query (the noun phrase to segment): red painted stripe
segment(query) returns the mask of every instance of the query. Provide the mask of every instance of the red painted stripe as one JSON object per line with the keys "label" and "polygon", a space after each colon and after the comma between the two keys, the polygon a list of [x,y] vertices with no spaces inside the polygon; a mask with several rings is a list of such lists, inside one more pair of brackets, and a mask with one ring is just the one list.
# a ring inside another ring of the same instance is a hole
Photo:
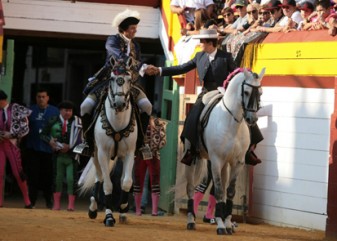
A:
{"label": "red painted stripe", "polygon": [[274,75],[276,76],[264,76],[262,80],[262,84],[263,86],[274,87],[295,87],[310,88],[314,88],[333,89],[334,87],[335,77],[329,76],[330,77],[320,76],[280,76]]}
{"label": "red painted stripe", "polygon": [[284,34],[283,32],[277,33],[268,34],[268,35],[263,42],[263,44],[270,43],[277,43],[298,42],[305,42],[328,41],[333,42],[331,41],[336,41],[336,38],[329,35],[327,30],[318,30],[314,31],[296,31]]}

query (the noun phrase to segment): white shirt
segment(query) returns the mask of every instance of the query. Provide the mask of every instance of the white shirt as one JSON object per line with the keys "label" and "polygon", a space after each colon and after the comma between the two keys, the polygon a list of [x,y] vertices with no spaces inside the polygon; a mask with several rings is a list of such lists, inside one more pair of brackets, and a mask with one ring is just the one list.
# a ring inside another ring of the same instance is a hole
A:
{"label": "white shirt", "polygon": [[205,9],[210,5],[214,4],[213,0],[192,0],[192,5],[193,3],[194,7],[196,10],[201,9]]}
{"label": "white shirt", "polygon": [[299,25],[302,20],[303,22],[303,19],[301,15],[300,11],[296,11],[292,14],[291,19]]}
{"label": "white shirt", "polygon": [[194,14],[195,6],[193,2],[195,0],[171,0],[170,5],[173,6],[177,6],[181,8],[189,8],[189,10],[185,11],[184,10],[184,15],[186,19],[187,22],[194,22]]}
{"label": "white shirt", "polygon": [[209,62],[211,63],[215,58],[216,52],[217,54],[217,49],[214,50],[216,51],[214,51],[210,54],[208,54],[209,58]]}

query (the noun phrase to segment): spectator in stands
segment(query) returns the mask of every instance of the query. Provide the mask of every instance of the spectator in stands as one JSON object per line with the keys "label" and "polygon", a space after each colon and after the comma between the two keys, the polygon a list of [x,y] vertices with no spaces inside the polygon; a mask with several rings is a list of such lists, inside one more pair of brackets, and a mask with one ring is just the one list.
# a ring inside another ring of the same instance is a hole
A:
{"label": "spectator in stands", "polygon": [[267,9],[267,5],[262,5],[264,6],[260,6],[259,15],[259,17],[257,21],[244,32],[244,34],[246,34],[250,32],[259,32],[258,27],[271,27],[273,23],[273,19],[272,19],[270,11]]}
{"label": "spectator in stands", "polygon": [[268,10],[266,5],[262,5],[264,6],[261,6],[259,13],[259,18],[260,22],[259,26],[269,27],[272,26],[273,22],[273,20],[271,16],[271,12]]}
{"label": "spectator in stands", "polygon": [[248,21],[247,8],[247,1],[245,0],[236,0],[235,4],[236,12],[238,13],[238,17],[235,22],[231,25],[230,30],[231,31],[226,31],[224,32],[229,33],[236,34],[245,30],[243,26],[247,25]]}
{"label": "spectator in stands", "polygon": [[12,173],[15,178],[20,189],[22,193],[25,205],[25,208],[31,209],[32,207],[29,197],[27,184],[26,177],[23,171],[22,164],[21,156],[21,152],[18,146],[20,139],[24,136],[28,134],[29,130],[28,121],[28,117],[32,111],[25,107],[15,103],[10,104],[7,100],[8,96],[3,90],[0,90],[0,207],[3,207],[4,188],[5,184],[6,162],[8,160],[11,167]]}
{"label": "spectator in stands", "polygon": [[224,8],[229,7],[233,9],[235,9],[235,0],[225,0]]}
{"label": "spectator in stands", "polygon": [[272,23],[271,26],[259,26],[255,29],[262,32],[269,32],[267,33],[275,32],[279,32],[283,30],[285,28],[287,21],[284,20],[287,18],[283,13],[281,6],[281,2],[278,0],[271,0],[267,5],[265,8],[268,11],[270,11],[272,19]]}
{"label": "spectator in stands", "polygon": [[[183,0],[171,0],[170,4],[170,8],[172,13],[175,13],[184,17],[187,23],[194,25],[194,9],[192,4],[191,6],[191,1]],[[187,26],[182,26],[185,27]]]}
{"label": "spectator in stands", "polygon": [[244,33],[248,33],[250,31],[251,27],[252,29],[255,28],[260,25],[259,19],[259,15],[260,5],[256,3],[252,3],[247,5],[247,24],[242,27],[245,29]]}
{"label": "spectator in stands", "polygon": [[234,14],[234,10],[230,7],[224,7],[226,8],[222,9],[221,13],[223,17],[224,21],[223,26],[220,26],[217,30],[220,35],[225,36],[227,34],[225,30],[227,29],[227,30],[231,28],[231,26],[236,20],[236,18]]}
{"label": "spectator in stands", "polygon": [[[215,9],[215,5],[213,1],[214,0],[192,0],[195,10],[194,16],[195,20],[195,29],[199,31],[207,20],[208,19],[212,19],[212,18],[216,19],[217,17],[214,10]],[[206,18],[206,21],[202,21],[205,20]]]}
{"label": "spectator in stands", "polygon": [[334,13],[329,20],[329,31],[328,31],[331,36],[336,36],[337,32],[337,16],[336,18],[337,12],[337,0],[332,0],[333,2],[333,11]]}
{"label": "spectator in stands", "polygon": [[287,32],[287,31],[296,30],[303,19],[300,12],[298,11],[295,0],[283,0],[283,2],[281,6],[284,14],[287,18],[286,18],[282,21],[286,21],[285,26],[282,31]]}
{"label": "spectator in stands", "polygon": [[40,188],[42,189],[47,208],[52,209],[53,177],[52,150],[50,146],[42,140],[41,140],[39,135],[44,127],[47,123],[48,119],[54,116],[58,116],[59,112],[58,108],[52,105],[48,104],[49,100],[48,90],[42,89],[36,93],[36,104],[31,107],[32,113],[29,117],[29,126],[30,130],[26,140],[26,160],[28,180],[29,195],[32,205],[35,206],[38,196],[38,192]]}
{"label": "spectator in stands", "polygon": [[[335,19],[336,14],[331,4],[330,0],[322,0],[317,2],[316,9],[317,18],[310,22],[306,24],[303,28],[305,30],[313,30],[328,29],[330,28],[329,21],[333,22],[334,17]],[[332,31],[330,35],[333,35]]]}
{"label": "spectator in stands", "polygon": [[80,118],[74,115],[74,106],[70,101],[65,101],[59,104],[60,116],[54,116],[48,120],[48,122],[42,131],[40,136],[42,140],[49,144],[53,151],[53,158],[55,166],[55,172],[56,176],[55,181],[55,191],[53,195],[53,210],[60,210],[60,204],[64,178],[66,177],[68,198],[68,211],[75,211],[75,190],[77,178],[77,169],[79,158],[79,154],[76,154],[72,151],[75,146],[82,142],[82,124]]}
{"label": "spectator in stands", "polygon": [[298,7],[300,9],[301,15],[303,20],[300,23],[298,27],[298,30],[304,30],[308,29],[306,27],[308,23],[314,22],[317,17],[317,13],[314,13],[315,9],[315,7],[311,2],[307,1],[306,0],[303,4]]}

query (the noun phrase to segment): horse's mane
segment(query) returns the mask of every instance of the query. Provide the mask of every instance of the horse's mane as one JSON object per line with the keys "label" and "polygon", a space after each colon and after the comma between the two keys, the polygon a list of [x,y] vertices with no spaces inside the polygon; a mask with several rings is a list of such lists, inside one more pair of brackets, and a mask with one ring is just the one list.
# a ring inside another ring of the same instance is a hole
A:
{"label": "horse's mane", "polygon": [[[239,73],[244,71],[244,68],[237,68],[229,74],[226,79],[225,81],[224,79],[223,86],[225,90],[226,90],[229,84],[229,83],[233,77]],[[251,71],[251,69],[247,68],[248,71]]]}

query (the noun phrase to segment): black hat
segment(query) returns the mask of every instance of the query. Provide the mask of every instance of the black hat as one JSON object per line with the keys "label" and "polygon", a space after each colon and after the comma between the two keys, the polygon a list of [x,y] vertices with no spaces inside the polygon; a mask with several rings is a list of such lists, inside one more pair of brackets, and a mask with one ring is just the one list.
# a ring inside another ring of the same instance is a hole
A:
{"label": "black hat", "polygon": [[60,109],[70,109],[74,110],[74,106],[72,102],[68,101],[64,101],[62,102],[58,105],[59,110]]}
{"label": "black hat", "polygon": [[140,20],[140,16],[139,12],[127,9],[126,10],[116,15],[116,16],[113,21],[112,26],[114,27],[118,27],[124,30],[125,30],[131,25],[136,25],[138,24]]}
{"label": "black hat", "polygon": [[310,10],[312,13],[315,9],[314,5],[310,2],[309,1],[305,1],[299,8],[300,10],[304,10],[305,11]]}
{"label": "black hat", "polygon": [[0,90],[0,100],[6,100],[8,97],[6,93],[2,90]]}
{"label": "black hat", "polygon": [[267,3],[265,8],[264,6],[264,9],[268,10],[277,9],[275,8],[280,8],[281,4],[282,3],[278,0],[271,0],[268,4]]}
{"label": "black hat", "polygon": [[296,7],[296,1],[294,0],[283,0],[281,6],[281,7],[292,6]]}

